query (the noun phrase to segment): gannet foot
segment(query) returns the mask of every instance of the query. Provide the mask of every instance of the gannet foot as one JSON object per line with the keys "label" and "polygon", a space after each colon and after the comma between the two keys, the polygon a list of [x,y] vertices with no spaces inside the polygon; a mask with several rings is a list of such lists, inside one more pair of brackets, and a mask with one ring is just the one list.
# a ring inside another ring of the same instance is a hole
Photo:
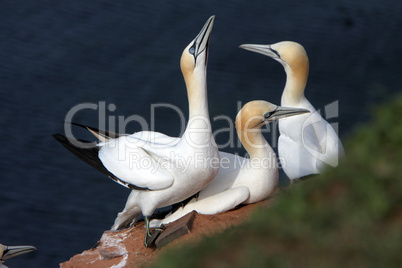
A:
{"label": "gannet foot", "polygon": [[149,234],[149,237],[147,233],[145,236],[144,242],[144,246],[147,248],[150,246],[151,242],[149,241],[151,236]]}
{"label": "gannet foot", "polygon": [[146,229],[144,244],[147,249],[148,248],[150,244],[149,241],[148,241],[151,236],[149,225],[149,219],[146,215],[145,219],[146,227],[145,225]]}
{"label": "gannet foot", "polygon": [[166,229],[166,225],[165,224],[161,224],[161,226],[159,228],[163,230]]}
{"label": "gannet foot", "polygon": [[166,228],[167,227],[163,224],[162,224],[158,227],[160,228],[155,228],[154,230],[160,233],[161,232],[165,230]]}
{"label": "gannet foot", "polygon": [[145,217],[146,227],[146,232],[144,242],[145,247],[147,248],[151,246],[156,240],[159,235],[165,230],[165,226],[162,224],[159,228],[155,228],[151,234],[151,232],[149,226],[149,218],[147,217]]}

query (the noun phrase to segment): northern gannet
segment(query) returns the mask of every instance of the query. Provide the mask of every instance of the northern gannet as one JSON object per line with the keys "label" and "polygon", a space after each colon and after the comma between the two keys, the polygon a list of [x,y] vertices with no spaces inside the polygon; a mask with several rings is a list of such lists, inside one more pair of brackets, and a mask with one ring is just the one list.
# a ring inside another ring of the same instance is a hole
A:
{"label": "northern gannet", "polygon": [[172,138],[161,133],[145,131],[129,135],[92,133],[104,141],[94,146],[86,144],[88,148],[81,148],[77,145],[78,141],[59,134],[54,135],[67,149],[117,182],[132,189],[123,211],[119,213],[111,230],[116,230],[136,222],[142,213],[146,223],[146,232],[144,244],[148,247],[148,239],[150,235],[149,224],[149,218],[157,208],[163,207],[180,202],[198,192],[215,177],[219,169],[219,153],[212,134],[209,116],[207,97],[207,83],[206,78],[209,40],[215,16],[211,16],[195,39],[185,48],[182,54],[180,63],[188,93],[189,109],[189,120],[185,132],[181,138]]}
{"label": "northern gannet", "polygon": [[281,99],[281,106],[303,108],[307,109],[312,113],[280,120],[279,125],[280,136],[278,142],[278,148],[279,158],[283,169],[286,174],[291,180],[312,174],[320,173],[327,165],[337,166],[338,162],[338,158],[344,154],[344,150],[340,141],[332,126],[326,122],[305,97],[304,92],[308,77],[309,69],[309,61],[305,49],[298,43],[288,41],[285,41],[270,45],[242,44],[240,48],[263,54],[272,58],[282,64],[285,70],[287,78]]}
{"label": "northern gannet", "polygon": [[3,263],[7,260],[19,255],[30,252],[35,250],[37,249],[33,246],[6,246],[2,244],[0,244],[0,268],[4,268],[8,267],[2,264]]}
{"label": "northern gannet", "polygon": [[271,147],[261,133],[261,127],[270,122],[282,118],[310,112],[305,109],[281,107],[265,101],[251,101],[243,106],[236,117],[236,128],[239,139],[248,153],[250,158],[245,158],[228,153],[220,152],[221,162],[221,166],[218,174],[215,179],[199,192],[198,196],[189,201],[185,206],[180,208],[165,218],[160,220],[151,220],[150,227],[158,227],[173,222],[194,210],[201,214],[206,214],[210,215],[223,212],[234,208],[240,204],[248,204],[258,202],[268,198],[273,193],[277,186],[278,180],[278,167],[276,155]]}

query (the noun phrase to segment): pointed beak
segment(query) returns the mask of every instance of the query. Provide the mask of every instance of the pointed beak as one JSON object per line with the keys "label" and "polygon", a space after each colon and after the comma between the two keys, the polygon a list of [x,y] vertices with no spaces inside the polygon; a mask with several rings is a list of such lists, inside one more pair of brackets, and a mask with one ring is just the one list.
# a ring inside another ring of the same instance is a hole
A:
{"label": "pointed beak", "polygon": [[208,49],[209,41],[213,26],[215,16],[211,16],[207,21],[200,32],[194,40],[194,42],[193,46],[195,50],[195,57],[196,57],[203,52],[203,51]]}
{"label": "pointed beak", "polygon": [[5,246],[5,251],[4,249],[3,255],[0,260],[5,261],[19,255],[27,253],[33,251],[38,250],[33,246]]}
{"label": "pointed beak", "polygon": [[239,46],[239,47],[243,49],[258,53],[268,56],[272,58],[276,58],[280,59],[280,56],[277,51],[272,49],[270,45],[266,45],[250,44],[243,44]]}
{"label": "pointed beak", "polygon": [[263,121],[270,122],[283,118],[298,115],[306,113],[310,113],[310,111],[306,109],[297,108],[289,107],[284,107],[278,106],[274,111],[266,113],[265,116],[265,120]]}

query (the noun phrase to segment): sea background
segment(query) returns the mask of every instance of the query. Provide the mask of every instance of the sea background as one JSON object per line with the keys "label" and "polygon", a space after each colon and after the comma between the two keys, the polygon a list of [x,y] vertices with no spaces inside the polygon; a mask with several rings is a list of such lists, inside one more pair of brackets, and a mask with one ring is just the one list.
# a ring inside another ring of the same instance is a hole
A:
{"label": "sea background", "polygon": [[[106,105],[106,118],[99,118],[99,110],[87,109],[77,112],[74,117],[75,122],[98,127],[101,121],[118,125],[118,117],[141,116],[149,124],[153,122],[154,130],[173,136],[180,136],[180,119],[176,111],[167,108],[151,109],[151,105],[166,103],[177,106],[186,116],[188,111],[187,97],[179,63],[182,51],[198,33],[209,16],[216,15],[210,46],[208,66],[208,98],[213,131],[218,131],[231,126],[223,117],[234,119],[240,106],[248,101],[260,99],[279,104],[285,80],[285,74],[281,65],[270,58],[237,48],[242,43],[270,44],[285,40],[297,41],[305,47],[310,59],[310,75],[305,95],[316,108],[322,110],[337,101],[338,115],[328,120],[338,127],[340,138],[345,141],[356,126],[369,120],[376,104],[392,99],[402,88],[402,1],[240,1],[220,2],[208,0],[200,1],[47,1],[0,1],[0,243],[11,245],[28,244],[37,246],[39,251],[20,256],[7,262],[9,267],[56,267],[74,255],[92,247],[112,224],[117,214],[124,206],[129,190],[115,183],[65,150],[51,135],[55,133],[64,133],[64,121],[68,112],[79,104]],[[275,125],[269,125],[265,136],[275,149],[277,135]],[[231,139],[228,131],[216,132],[217,145],[223,145]],[[236,142],[222,150],[243,155],[244,151]],[[129,133],[141,130],[139,123],[131,122],[124,130]],[[94,140],[90,135],[82,131],[74,130],[74,136]],[[281,172],[281,182],[286,184],[286,177]]]}

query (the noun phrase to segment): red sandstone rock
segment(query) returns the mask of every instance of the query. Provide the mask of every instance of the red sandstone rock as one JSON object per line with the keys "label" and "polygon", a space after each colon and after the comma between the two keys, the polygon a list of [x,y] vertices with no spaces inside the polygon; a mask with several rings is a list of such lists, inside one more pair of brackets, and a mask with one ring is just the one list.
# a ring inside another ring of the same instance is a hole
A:
{"label": "red sandstone rock", "polygon": [[[135,267],[150,263],[157,257],[158,253],[163,251],[172,246],[189,241],[194,241],[200,238],[204,235],[211,235],[216,232],[221,231],[230,226],[239,224],[248,217],[249,214],[254,208],[262,203],[267,204],[267,201],[241,207],[224,213],[213,215],[201,215],[196,213],[192,216],[192,223],[188,221],[178,227],[183,235],[167,245],[162,245],[163,249],[145,248],[143,243],[145,232],[144,222],[140,222],[133,227],[118,231],[105,231],[100,240],[93,248],[74,256],[68,261],[60,264],[60,268],[85,267],[91,268],[118,267]],[[188,231],[184,231],[187,227]]]}

